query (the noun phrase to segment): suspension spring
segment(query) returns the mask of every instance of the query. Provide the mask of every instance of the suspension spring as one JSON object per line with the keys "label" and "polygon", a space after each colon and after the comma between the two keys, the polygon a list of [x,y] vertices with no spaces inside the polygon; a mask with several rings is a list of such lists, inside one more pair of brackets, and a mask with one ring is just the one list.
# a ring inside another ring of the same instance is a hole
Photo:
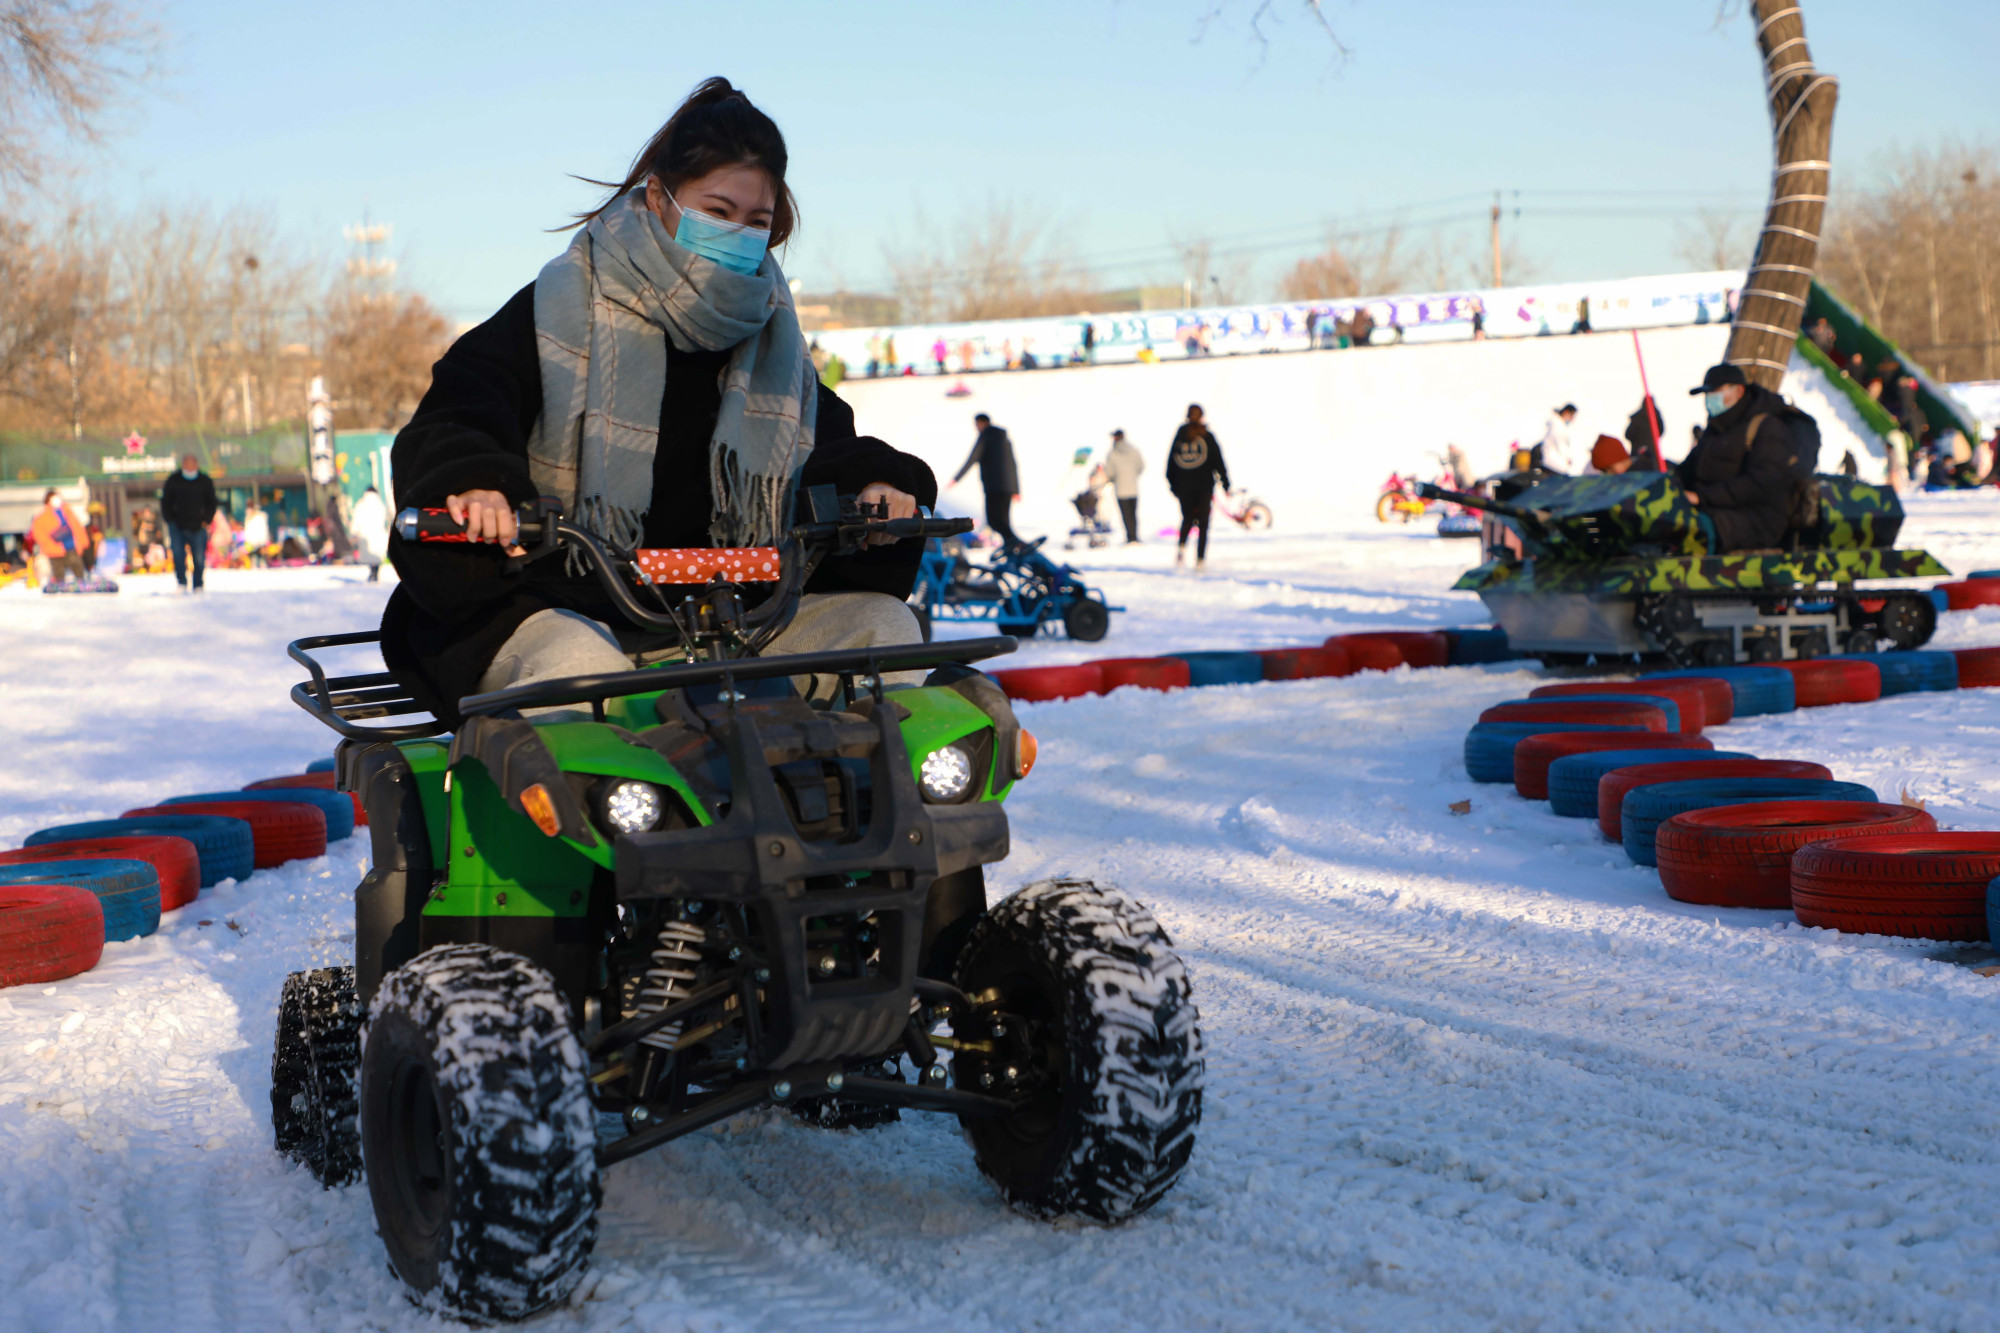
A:
{"label": "suspension spring", "polygon": [[[641,1013],[657,1013],[692,990],[707,933],[701,926],[686,922],[671,922],[661,927],[635,999],[635,1008]],[[673,1050],[683,1030],[682,1023],[670,1023],[641,1039],[641,1044],[668,1052]]]}

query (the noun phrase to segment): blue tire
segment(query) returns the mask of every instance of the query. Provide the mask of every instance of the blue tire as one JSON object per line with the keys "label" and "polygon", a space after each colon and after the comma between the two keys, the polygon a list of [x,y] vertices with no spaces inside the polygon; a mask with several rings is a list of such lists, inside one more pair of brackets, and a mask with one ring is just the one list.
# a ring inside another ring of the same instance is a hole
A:
{"label": "blue tire", "polygon": [[1199,651],[1166,655],[1188,663],[1191,686],[1258,683],[1263,680],[1263,660],[1257,653],[1230,651]]}
{"label": "blue tire", "polygon": [[1548,776],[1549,800],[1554,813],[1567,817],[1595,819],[1598,814],[1598,784],[1603,775],[1618,769],[1649,764],[1693,762],[1710,760],[1756,758],[1744,752],[1677,749],[1635,749],[1629,750],[1590,752],[1560,757],[1550,765]]}
{"label": "blue tire", "polygon": [[267,788],[262,789],[175,796],[160,803],[166,806],[184,804],[250,800],[284,802],[314,805],[324,812],[327,828],[327,838],[330,843],[351,836],[355,827],[353,799],[346,793],[309,788]]}
{"label": "blue tire", "polygon": [[336,770],[336,760],[332,757],[325,757],[311,762],[304,771],[308,773],[329,772]]}
{"label": "blue tire", "polygon": [[1986,900],[1987,906],[1987,918],[1989,926],[1989,940],[2000,940],[2000,878],[1996,878],[1989,883]]}
{"label": "blue tire", "polygon": [[1505,631],[1498,628],[1449,629],[1445,631],[1448,643],[1448,665],[1484,664],[1513,660],[1515,656],[1510,647]]}
{"label": "blue tire", "polygon": [[1513,754],[1515,743],[1530,735],[1561,732],[1625,731],[1640,735],[1653,734],[1638,726],[1618,724],[1579,724],[1528,722],[1477,723],[1468,731],[1464,744],[1464,759],[1468,774],[1474,782],[1512,784],[1514,777]]}
{"label": "blue tire", "polygon": [[1506,700],[1494,707],[1510,704],[1543,705],[1602,701],[1636,704],[1660,709],[1665,717],[1665,733],[1677,733],[1680,729],[1680,715],[1678,703],[1664,696],[1646,695],[1594,694],[1546,696]]}
{"label": "blue tire", "polygon": [[50,842],[153,834],[183,838],[193,844],[197,853],[201,888],[212,887],[224,879],[246,879],[254,870],[254,843],[252,827],[244,820],[212,814],[141,816],[83,822],[43,829],[28,836],[23,845],[30,847]]}
{"label": "blue tire", "polygon": [[1861,784],[1820,779],[1765,778],[1718,778],[1646,785],[1627,792],[1621,807],[1622,842],[1627,855],[1637,864],[1656,866],[1655,839],[1658,825],[1675,815],[1690,810],[1777,800],[1878,801],[1877,793]]}
{"label": "blue tire", "polygon": [[1744,716],[1790,712],[1796,709],[1795,679],[1790,672],[1779,668],[1748,666],[1726,666],[1647,673],[1645,679],[1661,679],[1709,677],[1724,680],[1732,689],[1734,717]]}
{"label": "blue tire", "polygon": [[117,859],[70,860],[0,866],[0,884],[62,884],[83,888],[96,895],[103,906],[106,942],[124,941],[156,932],[161,918],[160,886],[153,866],[148,862]]}
{"label": "blue tire", "polygon": [[1934,588],[1926,591],[1925,595],[1932,603],[1938,613],[1943,614],[1950,610],[1948,595],[1942,589]]}
{"label": "blue tire", "polygon": [[1947,691],[1958,689],[1958,663],[1955,654],[1939,651],[1897,651],[1885,653],[1835,655],[1828,660],[1847,660],[1868,662],[1879,668],[1882,696],[1921,691]]}

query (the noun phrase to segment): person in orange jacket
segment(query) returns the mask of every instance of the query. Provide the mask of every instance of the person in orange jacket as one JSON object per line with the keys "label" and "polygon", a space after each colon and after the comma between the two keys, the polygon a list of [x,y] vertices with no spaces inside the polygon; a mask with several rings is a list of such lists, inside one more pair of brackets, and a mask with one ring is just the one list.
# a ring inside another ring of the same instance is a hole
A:
{"label": "person in orange jacket", "polygon": [[59,575],[66,579],[84,579],[87,575],[86,554],[89,549],[89,540],[85,523],[68,509],[58,491],[51,489],[44,494],[44,506],[31,522],[30,535],[36,561],[38,578],[44,585]]}

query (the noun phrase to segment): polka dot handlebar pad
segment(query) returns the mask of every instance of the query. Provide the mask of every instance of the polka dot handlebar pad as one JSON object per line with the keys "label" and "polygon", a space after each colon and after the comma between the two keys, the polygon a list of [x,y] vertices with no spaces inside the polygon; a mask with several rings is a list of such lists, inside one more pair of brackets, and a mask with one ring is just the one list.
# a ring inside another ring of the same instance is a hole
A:
{"label": "polka dot handlebar pad", "polygon": [[776,582],[781,575],[777,548],[650,548],[636,551],[635,561],[640,571],[653,583],[704,584],[719,576],[730,582]]}

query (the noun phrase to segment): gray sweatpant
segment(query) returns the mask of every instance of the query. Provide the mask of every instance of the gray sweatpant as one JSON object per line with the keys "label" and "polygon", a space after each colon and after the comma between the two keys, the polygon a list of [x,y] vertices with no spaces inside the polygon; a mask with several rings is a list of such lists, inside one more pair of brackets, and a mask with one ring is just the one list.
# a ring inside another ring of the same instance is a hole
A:
{"label": "gray sweatpant", "polygon": [[[530,616],[507,638],[477,685],[482,693],[548,679],[622,671],[678,657],[677,651],[631,655],[622,649],[607,626],[570,610],[548,609]],[[805,594],[791,623],[766,650],[766,656],[920,642],[923,635],[909,606],[885,594],[866,592]],[[795,686],[812,699],[833,695],[837,678],[804,676],[796,678]],[[925,671],[885,672],[884,684],[921,684]],[[525,712],[540,716],[568,709],[530,709]]]}

